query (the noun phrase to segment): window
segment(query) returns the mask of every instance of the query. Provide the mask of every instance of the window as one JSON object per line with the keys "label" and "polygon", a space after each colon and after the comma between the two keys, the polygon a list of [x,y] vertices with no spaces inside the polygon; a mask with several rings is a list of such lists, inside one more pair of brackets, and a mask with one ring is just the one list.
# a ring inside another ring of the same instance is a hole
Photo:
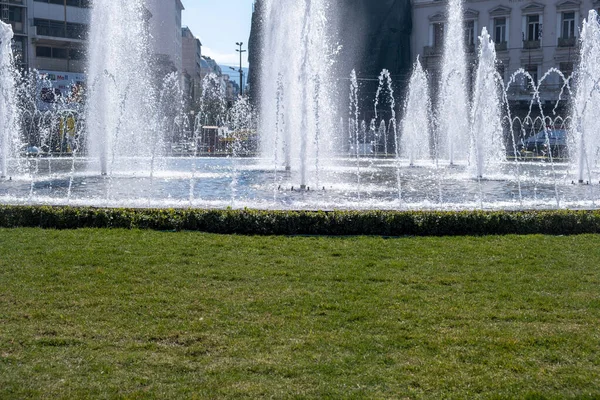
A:
{"label": "window", "polygon": [[23,22],[23,9],[19,7],[9,7],[9,16],[8,18],[9,22]]}
{"label": "window", "polygon": [[52,56],[53,58],[62,59],[67,59],[68,57],[68,50],[64,48],[52,48]]}
{"label": "window", "polygon": [[14,36],[12,43],[12,47],[14,56],[17,63],[22,65],[26,64],[26,57],[27,51],[26,53],[27,38],[20,36]]}
{"label": "window", "polygon": [[561,35],[562,39],[571,39],[575,37],[575,12],[566,12],[562,14],[562,30]]}
{"label": "window", "polygon": [[526,41],[536,41],[540,40],[541,34],[540,36],[541,31],[540,22],[540,15],[528,15],[527,18],[527,34]]}
{"label": "window", "polygon": [[67,6],[79,7],[84,8],[90,8],[91,6],[91,1],[89,0],[35,0],[33,1],[39,2],[60,5],[64,5],[66,1]]}
{"label": "window", "polygon": [[[525,70],[531,77],[533,81],[533,84],[537,85],[538,83],[538,66],[536,65],[527,65],[525,69]],[[526,76],[527,86],[528,88],[533,89],[532,83],[530,79]]]}
{"label": "window", "polygon": [[562,62],[559,64],[559,68],[565,77],[566,78],[567,78],[573,74],[574,68],[574,63],[572,62]]}
{"label": "window", "polygon": [[464,22],[464,34],[465,46],[469,47],[473,47],[475,44],[475,21],[473,20],[469,20]]}
{"label": "window", "polygon": [[69,59],[72,60],[84,60],[85,58],[85,53],[83,50],[77,49],[70,49],[69,52]]}
{"label": "window", "polygon": [[438,48],[439,48],[443,47],[444,39],[444,24],[442,23],[434,23],[433,26],[433,47]]}
{"label": "window", "polygon": [[496,69],[501,80],[504,81],[506,72],[505,65],[501,63],[497,63],[496,68]]}
{"label": "window", "polygon": [[14,32],[20,33],[24,33],[24,9],[20,7],[8,7],[8,9],[4,8],[2,12],[3,21],[10,23]]}
{"label": "window", "polygon": [[85,59],[85,52],[81,49],[70,49],[57,47],[41,46],[36,46],[36,57],[42,57],[60,59],[81,60]]}
{"label": "window", "polygon": [[507,23],[506,18],[495,18],[494,21],[494,40],[495,44],[506,43],[506,31]]}
{"label": "window", "polygon": [[45,36],[63,37],[75,39],[85,39],[88,31],[88,26],[84,24],[74,23],[60,21],[35,18],[34,21],[34,26],[36,26],[38,34]]}
{"label": "window", "polygon": [[52,49],[51,47],[41,46],[36,46],[36,56],[39,57],[48,57],[48,58],[52,57]]}

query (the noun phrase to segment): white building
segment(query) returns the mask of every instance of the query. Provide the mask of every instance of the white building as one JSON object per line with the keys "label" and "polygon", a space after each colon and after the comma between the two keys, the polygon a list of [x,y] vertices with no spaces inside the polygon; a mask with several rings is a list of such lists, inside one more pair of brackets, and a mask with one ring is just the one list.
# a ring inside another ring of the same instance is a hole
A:
{"label": "white building", "polygon": [[53,83],[54,88],[64,93],[69,92],[73,84],[82,84],[85,80],[84,72],[85,66],[85,50],[90,17],[91,0],[0,0],[0,18],[12,25],[15,36],[13,43],[13,48],[18,66],[23,69],[36,69],[45,74]]}
{"label": "white building", "polygon": [[90,0],[0,0],[1,16],[2,20],[11,24],[15,33],[14,48],[18,64],[24,68],[33,68],[41,70],[50,70],[62,73],[82,73],[84,68],[84,50],[90,18]]}
{"label": "white building", "polygon": [[[67,89],[71,84],[85,80],[85,54],[91,14],[92,0],[0,0],[0,19],[11,24],[15,33],[14,48],[18,65],[24,69],[36,69],[46,73],[50,79],[56,82],[55,87]],[[157,63],[156,73],[163,76],[170,71],[177,71],[181,73],[183,69],[181,19],[183,8],[181,0],[145,0],[147,13],[151,50]]]}
{"label": "white building", "polygon": [[184,8],[180,0],[146,0],[146,5],[152,16],[149,21],[149,28],[151,39],[152,52],[154,53],[157,64],[158,72],[177,71],[181,73],[183,68],[182,51],[182,12]]}
{"label": "white building", "polygon": [[201,49],[202,45],[199,39],[194,36],[191,30],[187,27],[183,27],[181,31],[182,41],[182,68],[184,76],[184,89],[193,102],[200,95],[202,75],[202,53]]}
{"label": "white building", "polygon": [[55,71],[63,75],[67,73],[83,73],[85,68],[85,50],[91,14],[90,0],[70,0],[58,5],[56,0],[28,0],[28,19],[30,28],[29,35],[31,45],[29,47],[29,67],[41,70]]}
{"label": "white building", "polygon": [[[487,28],[496,44],[497,55],[500,62],[499,70],[506,81],[517,69],[524,68],[537,82],[550,68],[559,68],[566,76],[571,74],[578,57],[578,38],[583,20],[591,9],[600,9],[600,0],[466,0],[464,4],[465,32],[465,40],[468,56],[473,62],[477,51],[477,39],[483,27]],[[413,61],[419,55],[425,67],[434,78],[440,69],[447,8],[447,1],[433,0],[413,0],[413,28],[412,43]],[[555,101],[562,85],[558,76],[555,75],[544,81],[541,87],[542,100]],[[510,92],[511,100],[531,100],[531,93],[526,87],[527,83],[521,82],[521,91]]]}

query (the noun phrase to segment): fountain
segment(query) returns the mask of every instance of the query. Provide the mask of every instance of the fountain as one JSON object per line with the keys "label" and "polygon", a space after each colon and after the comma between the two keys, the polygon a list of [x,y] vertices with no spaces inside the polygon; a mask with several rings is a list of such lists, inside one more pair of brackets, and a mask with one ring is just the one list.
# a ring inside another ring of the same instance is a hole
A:
{"label": "fountain", "polygon": [[431,118],[430,113],[431,107],[431,103],[429,95],[429,86],[426,74],[422,67],[420,60],[416,60],[409,83],[409,87],[404,108],[404,117],[402,123],[402,136],[400,146],[401,156],[409,160],[409,165],[414,166],[416,161],[430,158],[430,136],[431,132],[430,125]]}
{"label": "fountain", "polygon": [[17,101],[16,74],[11,46],[11,41],[13,37],[13,31],[11,26],[1,21],[0,22],[0,87],[1,91],[0,100],[0,178],[5,179],[8,175],[8,161],[10,156],[14,157],[18,152],[20,143],[19,136],[20,129],[19,122],[19,111],[17,105]]}
{"label": "fountain", "polygon": [[479,60],[474,89],[474,94],[471,115],[471,149],[470,153],[471,165],[475,172],[475,176],[479,179],[483,178],[486,170],[492,167],[498,167],[501,162],[506,160],[506,151],[503,141],[503,129],[500,110],[501,106],[496,68],[496,57],[495,44],[491,40],[486,28],[484,27],[480,39]]}
{"label": "fountain", "polygon": [[[152,142],[148,143],[149,130],[157,125],[150,121],[157,111],[152,107],[155,98],[150,71],[150,60],[148,60],[148,37],[144,23],[144,0],[139,0],[99,1],[94,3],[89,40],[87,119],[89,154],[93,159],[99,160],[99,170],[102,175],[112,175],[117,168],[136,168],[131,162],[133,157],[143,156],[152,158],[156,151]],[[129,165],[117,166],[116,164],[124,161]],[[97,171],[95,163],[91,163],[91,169]]]}
{"label": "fountain", "polygon": [[468,119],[469,101],[466,84],[467,70],[464,39],[464,26],[462,0],[449,0],[448,19],[445,32],[442,70],[439,85],[440,85],[438,103],[437,128],[436,132],[438,157],[443,157],[444,152],[448,160],[452,166],[457,160],[465,160],[468,155],[468,146],[463,145],[468,142],[469,123]]}
{"label": "fountain", "polygon": [[[333,131],[334,121],[332,101],[331,56],[336,50],[329,40],[327,21],[328,2],[324,0],[310,0],[298,2],[289,2],[274,0],[267,0],[263,6],[265,11],[263,16],[265,26],[270,26],[277,35],[267,35],[263,40],[266,51],[262,61],[261,76],[262,87],[260,91],[261,109],[271,111],[262,113],[260,122],[261,140],[263,153],[270,155],[278,152],[278,159],[283,160],[287,170],[293,169],[299,173],[297,186],[305,189],[309,181],[316,181],[317,172],[311,165],[316,167],[320,164],[318,160],[331,154],[334,139],[329,136]],[[280,124],[280,117],[272,110],[285,110],[285,124]],[[280,148],[274,149],[275,142]]]}
{"label": "fountain", "polygon": [[600,144],[600,122],[597,117],[597,111],[600,104],[600,74],[598,70],[600,63],[600,25],[598,21],[598,15],[594,9],[589,14],[588,19],[584,21],[581,33],[581,52],[580,65],[577,77],[577,92],[572,110],[575,123],[573,134],[572,147],[574,152],[573,157],[576,161],[577,175],[579,183],[583,183],[587,179],[590,183],[593,179],[592,169],[596,167],[598,160],[598,148]]}
{"label": "fountain", "polygon": [[[10,27],[1,25],[0,174],[11,179],[0,180],[0,202],[6,204],[62,204],[99,206],[303,209],[511,209],[596,208],[600,202],[598,156],[600,126],[593,115],[600,104],[600,78],[596,67],[600,62],[600,29],[595,12],[589,15],[581,35],[581,64],[575,78],[577,92],[570,115],[546,115],[540,104],[540,85],[552,74],[562,78],[561,102],[571,97],[570,78],[552,68],[537,82],[524,70],[517,71],[504,83],[496,71],[495,45],[483,28],[472,94],[467,84],[467,66],[463,41],[461,0],[450,0],[444,52],[444,67],[440,77],[427,75],[417,59],[406,89],[386,69],[378,76],[365,77],[355,70],[349,76],[333,70],[339,50],[331,17],[336,12],[326,0],[283,1],[265,0],[260,10],[267,30],[262,42],[268,51],[261,67],[260,103],[256,111],[245,98],[227,100],[223,79],[216,74],[206,74],[202,83],[202,96],[196,113],[183,115],[181,84],[177,75],[154,76],[147,54],[150,38],[144,24],[143,0],[95,1],[90,34],[88,84],[85,107],[75,100],[81,96],[77,88],[58,97],[47,78],[33,70],[19,78],[11,65]],[[545,159],[528,157],[523,137],[544,137],[547,145],[553,128],[569,129],[572,164],[554,159],[550,153]],[[532,92],[527,115],[515,115],[507,98],[514,91],[526,86]],[[369,79],[380,84],[377,93],[370,93]],[[439,89],[434,100],[429,98],[430,87]],[[571,185],[574,179],[590,185]],[[26,153],[20,143],[32,149]]]}

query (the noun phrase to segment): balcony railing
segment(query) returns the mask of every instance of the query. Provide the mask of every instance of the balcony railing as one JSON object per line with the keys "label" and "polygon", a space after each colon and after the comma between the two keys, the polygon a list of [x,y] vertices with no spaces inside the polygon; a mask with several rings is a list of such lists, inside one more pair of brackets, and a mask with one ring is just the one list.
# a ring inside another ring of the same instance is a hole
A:
{"label": "balcony railing", "polygon": [[425,46],[424,49],[424,55],[427,56],[437,56],[442,54],[443,48],[440,46]]}
{"label": "balcony railing", "polygon": [[43,36],[47,36],[63,38],[85,40],[87,37],[87,27],[80,24],[68,23],[66,24],[54,21],[35,19],[34,24],[38,35]]}
{"label": "balcony railing", "polygon": [[570,37],[572,38],[559,38],[558,41],[558,47],[575,47],[577,44],[577,39],[574,37]]}
{"label": "balcony railing", "polygon": [[507,43],[505,40],[504,42],[500,42],[495,44],[496,51],[507,51],[508,48]]}
{"label": "balcony railing", "polygon": [[12,27],[14,33],[25,33],[24,26],[26,25],[21,22],[13,21],[11,21],[9,22]]}
{"label": "balcony railing", "polygon": [[[564,84],[560,83],[542,83],[539,88],[540,97],[544,99],[550,98],[554,98],[558,99],[558,95],[562,92],[562,99],[566,99],[570,97],[570,92],[568,90],[564,90]],[[518,98],[533,99],[533,87],[528,84],[523,84],[521,85],[512,85],[507,91],[508,98],[511,99]]]}
{"label": "balcony railing", "polygon": [[539,40],[528,40],[523,42],[523,48],[529,50],[533,49],[537,49],[541,48],[541,41]]}

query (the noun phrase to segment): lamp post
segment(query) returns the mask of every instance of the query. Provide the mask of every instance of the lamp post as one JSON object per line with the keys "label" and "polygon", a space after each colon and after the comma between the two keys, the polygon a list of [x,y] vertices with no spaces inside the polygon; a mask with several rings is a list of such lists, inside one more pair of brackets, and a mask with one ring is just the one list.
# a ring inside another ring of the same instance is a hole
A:
{"label": "lamp post", "polygon": [[242,54],[246,52],[246,50],[242,50],[243,42],[236,42],[236,45],[239,46],[239,49],[236,49],[236,52],[239,52],[240,56],[240,65],[239,69],[240,77],[240,95],[243,96],[243,78],[242,59]]}

